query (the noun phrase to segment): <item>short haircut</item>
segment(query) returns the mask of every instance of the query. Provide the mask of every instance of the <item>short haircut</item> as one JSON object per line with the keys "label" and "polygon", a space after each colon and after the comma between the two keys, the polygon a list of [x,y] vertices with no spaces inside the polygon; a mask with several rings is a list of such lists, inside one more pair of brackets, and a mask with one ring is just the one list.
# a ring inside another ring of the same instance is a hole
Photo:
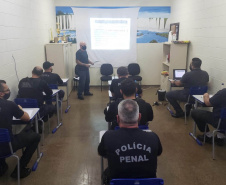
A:
{"label": "short haircut", "polygon": [[119,67],[117,70],[117,74],[120,76],[127,76],[128,74],[128,69],[125,67]]}
{"label": "short haircut", "polygon": [[126,100],[121,101],[118,106],[118,115],[122,123],[129,124],[136,124],[138,122],[139,116],[139,107],[136,101],[130,99],[126,99]]}
{"label": "short haircut", "polygon": [[32,74],[34,74],[38,76],[41,76],[43,73],[43,69],[36,67],[34,67],[33,71],[32,69]]}
{"label": "short haircut", "polygon": [[135,94],[136,92],[136,84],[132,79],[128,79],[128,78],[126,79],[121,82],[121,86],[120,87],[122,91],[123,94],[128,97],[129,96],[131,96]]}
{"label": "short haircut", "polygon": [[192,64],[194,68],[200,68],[202,63],[202,61],[198,58],[193,58],[192,60]]}
{"label": "short haircut", "polygon": [[3,84],[6,84],[6,81],[4,80],[0,80],[0,92],[3,92],[4,91],[4,87]]}

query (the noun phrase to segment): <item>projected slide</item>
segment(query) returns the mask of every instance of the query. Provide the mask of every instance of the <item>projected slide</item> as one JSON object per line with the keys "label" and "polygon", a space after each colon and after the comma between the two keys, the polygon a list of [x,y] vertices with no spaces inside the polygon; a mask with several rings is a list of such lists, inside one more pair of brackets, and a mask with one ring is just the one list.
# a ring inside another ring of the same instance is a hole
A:
{"label": "projected slide", "polygon": [[91,49],[94,50],[129,50],[130,48],[130,18],[90,18],[91,38]]}

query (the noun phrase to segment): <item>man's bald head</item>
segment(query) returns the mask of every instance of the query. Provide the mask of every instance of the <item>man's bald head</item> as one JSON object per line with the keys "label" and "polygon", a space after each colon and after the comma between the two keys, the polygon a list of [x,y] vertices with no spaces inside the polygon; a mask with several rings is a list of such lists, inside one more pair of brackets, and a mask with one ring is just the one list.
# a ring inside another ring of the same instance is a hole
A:
{"label": "man's bald head", "polygon": [[41,74],[42,76],[43,70],[40,66],[38,66],[34,67],[34,69],[32,70],[32,74],[35,75],[39,76],[40,78]]}
{"label": "man's bald head", "polygon": [[80,42],[80,49],[85,50],[86,50],[86,43],[84,42]]}

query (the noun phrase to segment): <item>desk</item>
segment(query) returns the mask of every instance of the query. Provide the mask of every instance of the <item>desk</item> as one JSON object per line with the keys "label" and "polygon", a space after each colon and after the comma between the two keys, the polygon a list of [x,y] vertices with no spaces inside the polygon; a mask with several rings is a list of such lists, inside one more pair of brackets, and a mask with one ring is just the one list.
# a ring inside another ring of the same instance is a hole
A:
{"label": "desk", "polygon": [[[103,156],[101,156],[101,185],[103,185],[102,176],[102,175],[104,171],[104,167]],[[103,130],[99,132],[99,143],[100,143],[103,136],[106,131],[107,130]],[[144,130],[142,131],[149,132],[153,132],[150,130]]]}
{"label": "desk", "polygon": [[[35,127],[36,133],[40,134],[39,133],[38,128],[38,122],[37,113],[39,112],[39,108],[23,108],[23,111],[28,113],[29,117],[30,117],[30,121],[33,121],[31,120],[35,119]],[[43,155],[42,151],[41,153],[40,151],[40,147],[39,145],[41,144],[39,144],[37,150],[37,159],[32,168],[32,171],[35,171],[37,169],[39,161],[40,161]],[[13,120],[19,120],[21,119],[17,119],[13,117]]]}
{"label": "desk", "polygon": [[[195,98],[195,103],[194,108],[197,109],[198,105],[198,103],[204,104],[204,102],[203,95],[193,95],[191,96]],[[199,141],[196,137],[196,124],[194,121],[193,129],[193,133],[189,133],[189,135],[193,137],[200,146],[202,146],[202,142]],[[214,95],[209,95],[211,99],[211,97]]]}
{"label": "desk", "polygon": [[[60,121],[59,114],[59,102],[58,104],[59,99],[58,92],[61,90],[57,89],[53,89],[52,91],[53,91],[52,97],[55,96],[56,96],[56,100],[57,110],[57,124],[56,129],[55,127],[52,131],[52,133],[55,133],[62,124]],[[62,119],[62,114],[61,116],[61,121]]]}
{"label": "desk", "polygon": [[66,114],[69,110],[71,106],[69,106],[69,102],[68,97],[69,97],[68,86],[68,82],[69,78],[62,78],[63,84],[64,85],[58,85],[61,86],[66,86],[67,96],[67,107],[65,111]]}

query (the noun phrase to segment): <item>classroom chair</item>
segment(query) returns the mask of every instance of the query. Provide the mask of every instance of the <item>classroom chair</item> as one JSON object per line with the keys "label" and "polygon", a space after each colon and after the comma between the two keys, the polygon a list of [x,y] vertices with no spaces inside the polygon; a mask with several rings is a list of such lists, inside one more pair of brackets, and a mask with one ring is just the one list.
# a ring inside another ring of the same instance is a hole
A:
{"label": "classroom chair", "polygon": [[73,79],[73,90],[77,89],[79,80],[78,69],[77,70],[78,66],[77,68],[78,65],[76,65],[75,68],[75,77]]}
{"label": "classroom chair", "polygon": [[102,90],[102,83],[103,81],[107,81],[112,80],[112,76],[111,76],[113,73],[113,66],[111,64],[107,63],[103,64],[102,63],[100,70],[100,72],[102,76],[100,77],[101,83],[101,92]]}
{"label": "classroom chair", "polygon": [[19,155],[17,155],[13,152],[13,148],[12,147],[10,135],[8,129],[0,128],[0,143],[8,143],[10,153],[8,155],[0,156],[0,158],[4,158],[2,159],[6,158],[11,157],[11,156],[16,158],[17,160],[17,175],[18,185],[20,185],[20,160],[18,156]]}
{"label": "classroom chair", "polygon": [[[138,125],[138,127],[142,130],[148,130],[150,128],[146,125]],[[119,128],[121,127],[117,126],[113,129],[116,130],[121,129]]]}
{"label": "classroom chair", "polygon": [[140,179],[113,179],[110,181],[110,185],[164,185],[164,183],[163,179],[159,178],[144,178]]}
{"label": "classroom chair", "polygon": [[193,107],[195,103],[195,101],[193,97],[191,96],[194,95],[202,95],[206,93],[208,89],[208,86],[198,86],[196,87],[191,87],[189,91],[189,94],[188,99],[184,106],[185,120],[185,124],[187,124],[187,111],[186,107],[189,105],[191,105]]}
{"label": "classroom chair", "polygon": [[[214,142],[215,138],[215,133],[219,131],[223,131],[226,132],[226,107],[224,108],[222,108],[220,116],[217,127],[214,131],[213,129],[212,144],[212,157],[214,161],[215,159],[215,140]],[[205,127],[204,142],[205,143],[206,132],[208,124],[208,122]]]}
{"label": "classroom chair", "polygon": [[[38,103],[36,99],[24,98],[16,98],[15,100],[14,98],[14,102],[18,105],[19,105],[23,108],[39,108],[38,105]],[[41,121],[42,123],[42,145],[44,145],[44,125],[43,116],[42,118],[38,112],[38,121]],[[48,119],[49,133],[50,131],[50,126],[49,117]]]}
{"label": "classroom chair", "polygon": [[140,72],[140,67],[138,63],[131,63],[128,65],[128,69],[129,75],[132,75],[128,77],[131,78],[135,81],[138,81],[140,84],[141,85],[142,78],[143,77],[139,76]]}

